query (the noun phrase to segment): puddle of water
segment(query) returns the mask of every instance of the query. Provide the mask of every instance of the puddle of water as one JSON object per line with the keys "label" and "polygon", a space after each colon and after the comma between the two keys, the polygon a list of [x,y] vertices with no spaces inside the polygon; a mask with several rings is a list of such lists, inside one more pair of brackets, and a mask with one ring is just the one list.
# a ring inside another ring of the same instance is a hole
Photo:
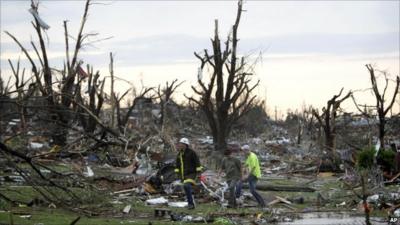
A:
{"label": "puddle of water", "polygon": [[[365,225],[365,218],[360,216],[352,216],[347,213],[308,213],[306,214],[301,214],[301,219],[294,220],[293,222],[277,223],[280,225]],[[387,223],[381,218],[371,218],[371,223],[374,225],[386,225]]]}

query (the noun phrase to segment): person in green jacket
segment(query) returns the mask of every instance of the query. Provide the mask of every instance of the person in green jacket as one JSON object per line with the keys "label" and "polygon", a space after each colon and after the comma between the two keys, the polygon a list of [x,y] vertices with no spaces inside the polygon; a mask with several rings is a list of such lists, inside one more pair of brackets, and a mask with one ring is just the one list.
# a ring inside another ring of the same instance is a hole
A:
{"label": "person in green jacket", "polygon": [[236,197],[239,198],[241,194],[242,184],[244,182],[248,182],[250,191],[258,203],[260,207],[264,207],[266,206],[264,200],[260,194],[256,191],[256,185],[258,180],[261,176],[261,173],[260,166],[258,158],[256,154],[250,151],[250,149],[249,145],[245,145],[241,148],[247,157],[245,164],[248,170],[248,176],[243,179],[238,186],[237,195]]}
{"label": "person in green jacket", "polygon": [[224,170],[226,180],[228,184],[229,189],[228,208],[235,208],[237,207],[236,198],[236,193],[241,177],[242,172],[240,160],[232,156],[232,152],[229,148],[224,151],[224,158],[222,159],[221,166],[219,173],[220,175],[222,170],[223,172]]}
{"label": "person in green jacket", "polygon": [[176,147],[179,152],[177,156],[176,163],[175,171],[183,184],[183,186],[188,203],[188,209],[194,209],[195,207],[192,194],[192,185],[196,185],[196,180],[198,177],[198,175],[202,170],[199,159],[195,151],[188,147],[190,144],[188,138],[181,138]]}

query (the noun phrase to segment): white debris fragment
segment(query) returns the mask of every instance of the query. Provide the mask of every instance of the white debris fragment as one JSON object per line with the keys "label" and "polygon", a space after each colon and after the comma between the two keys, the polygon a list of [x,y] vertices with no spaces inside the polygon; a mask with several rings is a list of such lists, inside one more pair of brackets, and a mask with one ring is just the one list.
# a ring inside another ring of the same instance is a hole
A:
{"label": "white debris fragment", "polygon": [[87,167],[86,166],[87,170],[88,171],[84,172],[84,176],[89,177],[95,176],[94,175],[94,173],[92,169],[88,166]]}
{"label": "white debris fragment", "polygon": [[395,201],[400,199],[400,193],[390,193],[390,198]]}
{"label": "white debris fragment", "polygon": [[252,137],[251,142],[257,145],[262,143],[264,141],[260,138],[259,137],[255,138],[253,138]]}
{"label": "white debris fragment", "polygon": [[152,115],[157,118],[160,118],[161,116],[161,110],[159,109],[155,109],[151,110]]}
{"label": "white debris fragment", "polygon": [[150,199],[146,200],[146,203],[150,205],[155,205],[164,204],[168,203],[168,200],[163,197],[159,197],[159,198]]}
{"label": "white debris fragment", "polygon": [[131,205],[128,205],[124,207],[123,212],[123,213],[128,214],[129,213],[131,209]]}
{"label": "white debris fragment", "polygon": [[346,202],[344,200],[342,203],[336,204],[336,207],[343,206],[347,205],[346,204]]}
{"label": "white debris fragment", "polygon": [[184,222],[189,222],[193,220],[193,217],[189,215],[187,215],[183,217],[182,220]]}
{"label": "white debris fragment", "polygon": [[123,204],[123,202],[116,200],[109,202],[112,204]]}
{"label": "white debris fragment", "polygon": [[286,217],[282,220],[285,222],[293,222],[293,219],[288,217]]}
{"label": "white debris fragment", "polygon": [[205,222],[206,221],[205,218],[204,218],[200,216],[193,218],[193,220],[191,221],[196,222]]}
{"label": "white debris fragment", "polygon": [[269,140],[265,141],[265,144],[269,145],[270,144],[276,144],[281,145],[290,144],[290,139],[283,137],[279,137],[273,140]]}
{"label": "white debris fragment", "polygon": [[143,155],[140,159],[136,159],[137,161],[141,161],[140,162],[138,169],[136,170],[136,174],[141,175],[150,175],[153,171],[151,163],[149,159],[147,159],[147,157]]}
{"label": "white debris fragment", "polygon": [[168,206],[173,207],[183,208],[188,206],[188,203],[186,202],[168,202]]}
{"label": "white debris fragment", "polygon": [[40,172],[43,174],[47,174],[51,173],[51,171],[47,169],[40,169]]}
{"label": "white debris fragment", "polygon": [[29,219],[31,219],[32,215],[21,215],[20,218]]}
{"label": "white debris fragment", "polygon": [[29,11],[35,18],[38,22],[40,26],[41,27],[46,30],[50,28],[50,27],[47,23],[42,20],[35,9],[31,8],[30,7]]}
{"label": "white debris fragment", "polygon": [[201,144],[213,144],[213,138],[211,136],[206,136],[205,138],[201,138],[197,139],[199,140]]}
{"label": "white debris fragment", "polygon": [[393,212],[393,216],[396,217],[400,217],[400,208],[399,208]]}
{"label": "white debris fragment", "polygon": [[374,194],[376,195],[369,196],[367,199],[368,202],[377,202],[379,199],[379,195],[378,194]]}
{"label": "white debris fragment", "polygon": [[32,142],[28,145],[30,145],[30,148],[35,149],[39,149],[43,147],[44,145],[45,144],[34,142]]}

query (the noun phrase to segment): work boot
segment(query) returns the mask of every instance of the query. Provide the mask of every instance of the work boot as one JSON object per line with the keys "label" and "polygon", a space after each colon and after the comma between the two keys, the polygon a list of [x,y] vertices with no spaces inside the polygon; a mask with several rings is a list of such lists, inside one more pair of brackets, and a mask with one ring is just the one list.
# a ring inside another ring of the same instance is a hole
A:
{"label": "work boot", "polygon": [[189,204],[187,208],[190,210],[191,210],[195,209],[195,205],[193,204]]}

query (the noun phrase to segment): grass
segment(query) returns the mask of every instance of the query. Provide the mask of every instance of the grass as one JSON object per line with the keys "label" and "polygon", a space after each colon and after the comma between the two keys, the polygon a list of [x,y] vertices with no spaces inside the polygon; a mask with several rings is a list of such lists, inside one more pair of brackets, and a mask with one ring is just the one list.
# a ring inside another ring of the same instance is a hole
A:
{"label": "grass", "polygon": [[[37,208],[15,207],[7,211],[0,212],[0,223],[10,224],[10,217],[11,215],[14,224],[29,225],[33,225],[39,223],[57,225],[66,225],[70,223],[79,216],[78,214],[60,209],[50,209],[41,207]],[[153,207],[138,204],[132,207],[132,212],[126,216],[116,212],[115,217],[111,216],[89,217],[81,216],[81,218],[77,224],[94,225],[101,225],[106,224],[110,225],[123,224],[149,224],[150,221],[153,224],[182,224],[182,222],[175,222],[166,218],[158,219],[152,217],[155,206]],[[209,213],[222,212],[217,204],[200,204],[195,210],[191,210],[176,208],[171,209],[175,213],[185,214],[206,217]],[[19,217],[22,215],[32,215],[29,219]],[[229,213],[238,212],[234,210],[225,210],[224,212]],[[241,211],[248,213],[249,209],[244,209]],[[190,223],[186,222],[183,224],[197,224],[195,223]],[[146,218],[139,218],[141,217],[148,217]]]}
{"label": "grass", "polygon": [[[60,225],[68,225],[78,217],[78,215],[63,211],[59,210],[51,210],[41,209],[27,212],[28,215],[32,215],[30,219],[20,217],[22,212],[20,212],[17,214],[13,214],[9,212],[0,212],[0,223],[10,223],[10,214],[12,217],[14,224],[25,225],[33,225],[41,223],[43,224]],[[168,221],[153,220],[136,218],[133,216],[128,217],[124,218],[90,217],[83,217],[75,224],[90,225],[109,225],[132,224],[139,224],[148,225],[150,221],[153,224],[175,224]]]}

